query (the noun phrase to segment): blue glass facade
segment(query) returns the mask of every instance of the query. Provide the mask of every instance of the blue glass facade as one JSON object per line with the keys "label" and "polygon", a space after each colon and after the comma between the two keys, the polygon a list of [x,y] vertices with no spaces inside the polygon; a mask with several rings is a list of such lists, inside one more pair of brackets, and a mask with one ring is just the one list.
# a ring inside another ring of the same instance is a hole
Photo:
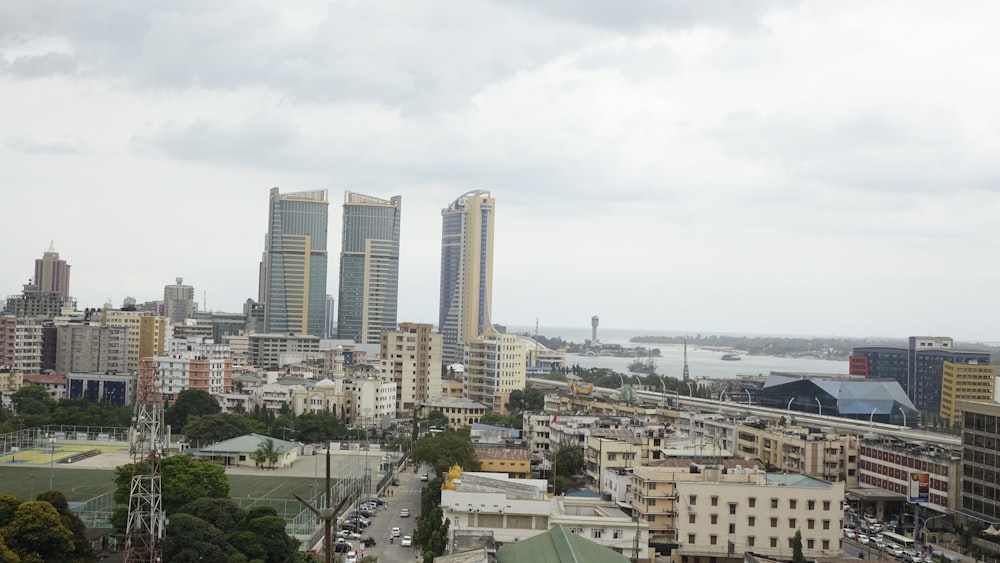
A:
{"label": "blue glass facade", "polygon": [[310,334],[321,338],[325,335],[325,310],[327,275],[328,204],[325,191],[315,191],[280,194],[278,187],[270,191],[269,224],[261,270],[261,296],[264,302],[265,330],[270,333]]}

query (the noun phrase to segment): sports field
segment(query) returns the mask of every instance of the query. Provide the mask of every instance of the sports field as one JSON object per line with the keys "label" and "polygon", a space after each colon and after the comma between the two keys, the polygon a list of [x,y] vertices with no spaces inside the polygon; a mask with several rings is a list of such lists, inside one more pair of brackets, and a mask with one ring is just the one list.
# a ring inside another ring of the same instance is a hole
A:
{"label": "sports field", "polygon": [[[49,489],[50,479],[54,488],[64,493],[70,502],[82,502],[112,491],[114,487],[114,471],[102,469],[71,468],[57,463],[53,466],[46,465],[22,466],[15,464],[0,463],[0,493],[12,495],[24,500],[41,491]],[[293,494],[298,494],[304,498],[311,498],[315,490],[313,477],[290,477],[283,475],[265,474],[259,475],[229,474],[230,496],[245,507],[267,499],[273,501],[288,499],[295,503]],[[317,487],[322,488],[321,479]]]}

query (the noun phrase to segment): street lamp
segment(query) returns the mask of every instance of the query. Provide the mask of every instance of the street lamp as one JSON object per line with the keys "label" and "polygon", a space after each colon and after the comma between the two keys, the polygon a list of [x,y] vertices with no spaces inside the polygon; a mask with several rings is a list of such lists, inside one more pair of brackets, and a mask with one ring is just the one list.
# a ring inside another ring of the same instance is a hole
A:
{"label": "street lamp", "polygon": [[791,397],[787,405],[786,410],[786,411],[790,411],[790,408],[795,399],[794,395],[793,397]]}
{"label": "street lamp", "polygon": [[818,397],[814,397],[818,405],[819,410],[818,413],[819,416],[822,416],[822,404],[819,398]]}
{"label": "street lamp", "polygon": [[30,480],[30,499],[34,501],[34,474],[29,474]]}
{"label": "street lamp", "polygon": [[748,406],[752,406],[752,397],[748,389],[745,389],[748,399]]}
{"label": "street lamp", "polygon": [[907,425],[906,418],[906,414],[904,410],[903,410],[901,406],[897,406],[897,408],[901,413],[903,417],[903,426],[906,427]]}
{"label": "street lamp", "polygon": [[49,490],[53,490],[54,474],[54,463],[55,443],[55,439],[54,435],[49,436],[50,454],[50,483]]}
{"label": "street lamp", "polygon": [[689,391],[689,396],[693,397],[693,390],[690,383],[691,382],[685,381],[684,382],[687,387]]}
{"label": "street lamp", "polygon": [[870,416],[870,427],[873,427],[873,421],[875,412],[876,414],[877,408],[878,407],[874,408],[873,409]]}

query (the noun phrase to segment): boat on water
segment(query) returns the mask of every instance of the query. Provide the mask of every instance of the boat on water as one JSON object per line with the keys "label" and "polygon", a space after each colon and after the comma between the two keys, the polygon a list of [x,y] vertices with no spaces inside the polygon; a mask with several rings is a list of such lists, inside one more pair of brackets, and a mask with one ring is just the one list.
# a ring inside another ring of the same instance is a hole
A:
{"label": "boat on water", "polygon": [[736,354],[726,354],[722,355],[721,359],[727,361],[737,361],[741,360],[741,356]]}
{"label": "boat on water", "polygon": [[655,362],[650,358],[645,360],[637,359],[630,363],[628,366],[630,372],[638,374],[651,374],[655,373],[656,367]]}

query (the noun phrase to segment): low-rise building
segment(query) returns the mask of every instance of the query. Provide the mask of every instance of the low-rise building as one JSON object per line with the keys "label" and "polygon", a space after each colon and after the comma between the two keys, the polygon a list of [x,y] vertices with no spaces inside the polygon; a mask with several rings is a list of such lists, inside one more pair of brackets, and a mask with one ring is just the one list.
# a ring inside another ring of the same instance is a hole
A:
{"label": "low-rise building", "polygon": [[440,410],[448,419],[450,428],[456,429],[471,426],[479,421],[489,410],[485,405],[466,399],[459,399],[448,397],[437,397],[420,403],[417,409],[417,416],[421,419],[426,419],[433,410]]}
{"label": "low-rise building", "polygon": [[100,373],[71,373],[66,376],[69,398],[84,398],[93,403],[104,403],[115,406],[122,406],[134,403],[136,394],[137,375],[129,373],[112,374]]}
{"label": "low-rise building", "polygon": [[265,333],[267,334],[250,334],[249,339],[249,355],[248,360],[251,365],[262,368],[274,368],[282,365],[282,355],[290,355],[298,357],[304,357],[308,355],[320,355],[320,338],[311,335],[279,334]]}
{"label": "low-rise building", "polygon": [[633,519],[613,503],[599,499],[558,496],[549,498],[546,481],[534,479],[510,479],[503,475],[474,472],[458,472],[453,470],[449,474],[442,491],[441,506],[445,515],[453,524],[450,530],[492,532],[497,542],[502,545],[521,541],[534,537],[560,525],[565,527],[572,533],[588,539],[623,555],[641,561],[652,561],[652,554],[648,544],[648,527],[645,521]]}
{"label": "low-rise building", "polygon": [[41,385],[48,391],[53,400],[57,401],[67,397],[67,379],[64,375],[50,374],[23,374],[23,385]]}
{"label": "low-rise building", "polygon": [[477,456],[481,464],[481,471],[487,473],[502,473],[513,479],[527,479],[531,477],[530,458],[527,448],[503,447],[480,447],[475,448]]}
{"label": "low-rise building", "polygon": [[734,454],[743,459],[763,461],[771,467],[785,471],[802,473],[825,480],[845,482],[848,488],[858,487],[858,471],[859,440],[856,435],[831,432],[825,432],[821,429],[795,425],[765,424],[757,422],[743,422],[735,427],[736,437]]}

